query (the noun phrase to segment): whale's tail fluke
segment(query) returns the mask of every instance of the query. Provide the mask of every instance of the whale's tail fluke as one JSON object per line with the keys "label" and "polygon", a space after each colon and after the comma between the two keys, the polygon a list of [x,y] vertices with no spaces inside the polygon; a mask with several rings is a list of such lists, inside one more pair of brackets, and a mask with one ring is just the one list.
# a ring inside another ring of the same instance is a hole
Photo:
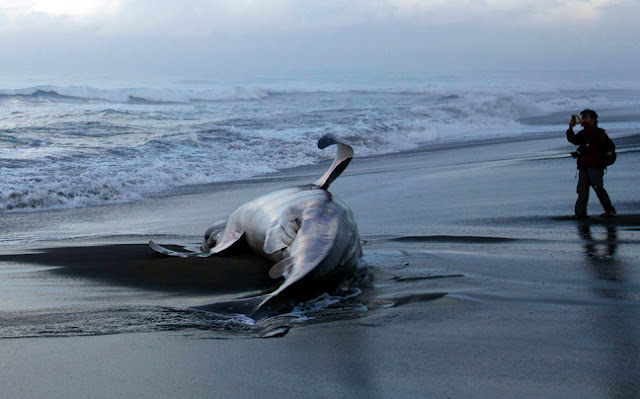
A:
{"label": "whale's tail fluke", "polygon": [[350,162],[354,154],[353,148],[350,146],[341,142],[332,134],[324,134],[318,141],[318,148],[322,149],[335,144],[338,146],[338,150],[335,159],[330,167],[321,178],[317,180],[314,184],[322,189],[327,190],[330,185],[346,168]]}

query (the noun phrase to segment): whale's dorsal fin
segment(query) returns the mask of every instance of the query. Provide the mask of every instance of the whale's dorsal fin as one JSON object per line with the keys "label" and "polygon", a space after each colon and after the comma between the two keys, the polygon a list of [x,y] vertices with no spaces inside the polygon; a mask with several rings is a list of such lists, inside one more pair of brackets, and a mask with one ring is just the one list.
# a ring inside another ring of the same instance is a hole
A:
{"label": "whale's dorsal fin", "polygon": [[335,159],[330,167],[321,178],[313,184],[323,189],[327,190],[330,185],[346,168],[350,162],[354,154],[352,147],[339,141],[333,134],[324,134],[318,141],[318,148],[323,149],[331,145],[335,144],[338,146],[338,150]]}

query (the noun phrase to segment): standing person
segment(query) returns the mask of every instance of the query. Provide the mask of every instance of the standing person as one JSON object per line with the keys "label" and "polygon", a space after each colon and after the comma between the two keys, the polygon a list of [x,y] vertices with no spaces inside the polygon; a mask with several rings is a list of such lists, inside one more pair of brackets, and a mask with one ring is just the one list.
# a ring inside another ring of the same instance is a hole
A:
{"label": "standing person", "polygon": [[[603,159],[604,141],[604,130],[597,126],[597,115],[595,111],[586,109],[580,113],[581,119],[580,121],[575,114],[572,118],[569,127],[566,132],[567,140],[572,143],[579,146],[578,150],[572,154],[577,160],[577,164],[579,172],[579,179],[577,187],[578,198],[575,204],[575,214],[573,218],[578,219],[587,218],[587,206],[589,195],[589,187],[593,187],[605,212],[600,215],[610,217],[615,215],[616,211],[612,205],[609,197],[603,186],[603,179],[605,164]],[[584,129],[575,134],[572,129],[579,121]]]}

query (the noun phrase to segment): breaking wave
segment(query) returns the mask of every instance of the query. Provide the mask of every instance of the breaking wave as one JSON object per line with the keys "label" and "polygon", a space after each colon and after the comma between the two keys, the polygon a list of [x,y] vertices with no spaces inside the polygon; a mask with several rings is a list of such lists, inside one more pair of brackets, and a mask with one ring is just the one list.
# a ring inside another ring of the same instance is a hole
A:
{"label": "breaking wave", "polygon": [[148,104],[166,104],[234,100],[254,100],[267,97],[270,93],[267,89],[260,87],[244,87],[240,86],[214,89],[188,89],[144,88],[104,89],[87,86],[36,86],[22,89],[0,90],[0,101],[33,103],[52,102],[84,103],[107,102],[143,105]]}
{"label": "breaking wave", "polygon": [[545,116],[553,112],[572,112],[586,104],[594,107],[638,107],[640,102],[637,90],[570,90],[553,88],[455,85],[445,82],[409,86],[372,87],[328,85],[222,85],[204,82],[189,82],[186,86],[126,88],[46,85],[17,89],[0,89],[0,102],[3,112],[0,122],[0,171],[4,180],[0,190],[0,211],[33,211],[128,202],[165,194],[182,187],[246,179],[286,168],[311,164],[333,157],[333,150],[319,151],[314,143],[323,133],[332,132],[352,144],[358,157],[405,151],[436,143],[521,135],[533,132],[564,130]]}

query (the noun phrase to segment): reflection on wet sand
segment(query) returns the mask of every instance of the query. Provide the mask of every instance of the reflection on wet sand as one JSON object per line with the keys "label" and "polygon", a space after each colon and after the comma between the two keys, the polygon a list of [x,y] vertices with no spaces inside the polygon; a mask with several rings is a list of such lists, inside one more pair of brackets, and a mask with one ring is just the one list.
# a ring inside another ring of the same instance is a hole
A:
{"label": "reflection on wet sand", "polygon": [[[577,225],[580,238],[584,241],[584,251],[590,261],[589,263],[590,267],[599,281],[623,282],[626,280],[621,262],[616,257],[618,246],[617,240],[618,236],[616,225],[606,225],[606,238],[603,240],[594,240],[592,233],[592,226],[588,223],[581,223]],[[625,292],[618,287],[614,286],[608,286],[599,290],[599,295],[604,297],[621,298],[625,298]]]}
{"label": "reflection on wet sand", "polygon": [[633,299],[632,291],[628,284],[628,278],[624,260],[617,257],[618,243],[618,232],[615,225],[605,225],[606,231],[604,239],[594,239],[591,223],[578,223],[578,234],[582,240],[589,267],[596,278],[593,284],[595,294],[603,298],[612,299],[611,305],[602,305],[595,312],[595,329],[597,336],[609,346],[613,346],[618,349],[607,352],[609,357],[601,359],[603,363],[608,363],[616,366],[611,369],[603,366],[602,370],[610,370],[609,375],[603,375],[602,397],[611,398],[632,398],[637,397],[639,386],[638,374],[640,370],[640,334],[637,327],[638,313],[637,307],[627,302]]}

